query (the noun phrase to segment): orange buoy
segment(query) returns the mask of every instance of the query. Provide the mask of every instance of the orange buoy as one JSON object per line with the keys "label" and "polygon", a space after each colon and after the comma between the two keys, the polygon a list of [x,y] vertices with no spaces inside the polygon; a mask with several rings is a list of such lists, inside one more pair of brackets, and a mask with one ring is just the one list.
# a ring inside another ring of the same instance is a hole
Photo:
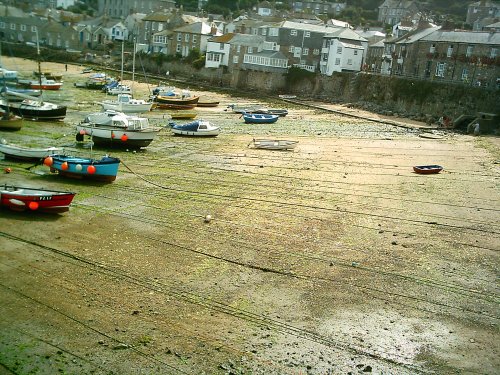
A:
{"label": "orange buoy", "polygon": [[79,131],[79,134],[84,135],[86,135],[86,131],[83,129]]}
{"label": "orange buoy", "polygon": [[63,170],[67,170],[69,167],[67,162],[63,162],[65,163],[62,163],[61,168]]}
{"label": "orange buoy", "polygon": [[53,165],[53,158],[50,156],[49,156],[45,158],[43,164],[50,167],[51,166]]}
{"label": "orange buoy", "polygon": [[124,134],[121,136],[121,140],[124,142],[126,142],[128,140],[128,136],[125,134]]}
{"label": "orange buoy", "polygon": [[32,210],[37,210],[39,206],[39,203],[34,201],[31,201],[28,205],[28,207]]}
{"label": "orange buoy", "polygon": [[5,170],[5,173],[11,173],[11,171],[12,171],[10,167],[6,167],[8,168],[5,168],[4,172]]}
{"label": "orange buoy", "polygon": [[89,165],[87,168],[87,172],[90,174],[94,174],[96,171],[96,167],[92,165]]}

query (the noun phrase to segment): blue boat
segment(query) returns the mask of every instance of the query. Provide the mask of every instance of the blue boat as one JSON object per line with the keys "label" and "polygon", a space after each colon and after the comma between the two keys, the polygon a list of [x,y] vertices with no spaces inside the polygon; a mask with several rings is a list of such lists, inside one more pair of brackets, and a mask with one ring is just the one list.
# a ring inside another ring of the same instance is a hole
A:
{"label": "blue boat", "polygon": [[172,128],[172,132],[177,135],[194,136],[202,136],[213,137],[217,136],[220,132],[220,128],[212,124],[208,121],[202,120],[197,120],[186,124],[180,125],[171,122],[170,125]]}
{"label": "blue boat", "polygon": [[44,165],[49,166],[51,171],[67,177],[83,179],[91,179],[101,181],[110,182],[115,180],[118,172],[118,168],[120,163],[120,159],[113,157],[105,156],[99,160],[90,158],[84,158],[75,156],[57,155],[51,155],[44,159]]}
{"label": "blue boat", "polygon": [[247,113],[243,113],[243,117],[245,121],[245,123],[273,123],[277,121],[279,117],[278,115],[264,114],[259,114],[251,113],[253,114]]}

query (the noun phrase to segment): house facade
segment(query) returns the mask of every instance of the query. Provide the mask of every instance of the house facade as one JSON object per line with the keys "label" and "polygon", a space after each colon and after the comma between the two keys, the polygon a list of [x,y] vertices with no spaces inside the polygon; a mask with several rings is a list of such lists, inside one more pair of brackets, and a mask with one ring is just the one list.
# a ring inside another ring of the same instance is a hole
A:
{"label": "house facade", "polygon": [[364,62],[365,55],[368,45],[368,41],[360,36],[352,30],[343,28],[324,36],[323,41],[323,46],[321,52],[320,70],[322,74],[330,76],[333,72],[350,71],[360,71]]}
{"label": "house facade", "polygon": [[471,4],[467,7],[466,23],[470,25],[474,25],[474,22],[485,18],[495,18],[500,17],[500,5],[498,2],[494,2],[490,0],[481,0],[483,1],[478,1]]}
{"label": "house facade", "polygon": [[176,47],[169,53],[179,54],[183,57],[188,56],[191,51],[195,49],[199,50],[201,53],[205,53],[207,49],[208,40],[214,36],[219,36],[223,34],[217,29],[216,24],[211,24],[204,22],[196,22],[196,23],[180,27],[173,30],[173,44]]}
{"label": "house facade", "polygon": [[346,2],[334,2],[323,0],[307,0],[303,1],[292,1],[291,5],[294,12],[300,13],[305,12],[317,15],[323,14],[324,15],[337,15],[341,12],[346,8],[347,4]]}
{"label": "house facade", "polygon": [[162,12],[152,13],[142,18],[142,22],[138,23],[133,35],[139,43],[148,45],[148,50],[151,52],[161,52],[167,54],[174,54],[176,53],[171,51],[171,46],[168,42],[168,37],[172,34],[172,30],[187,24],[182,15],[175,11],[173,12]]}
{"label": "house facade", "polygon": [[128,15],[136,13],[143,13],[148,14],[159,11],[175,9],[175,0],[98,0],[98,15],[105,15],[112,18],[125,19]]}
{"label": "house facade", "polygon": [[419,8],[417,2],[412,0],[385,0],[379,7],[378,17],[378,21],[385,24],[394,25],[405,19],[414,15],[419,11]]}

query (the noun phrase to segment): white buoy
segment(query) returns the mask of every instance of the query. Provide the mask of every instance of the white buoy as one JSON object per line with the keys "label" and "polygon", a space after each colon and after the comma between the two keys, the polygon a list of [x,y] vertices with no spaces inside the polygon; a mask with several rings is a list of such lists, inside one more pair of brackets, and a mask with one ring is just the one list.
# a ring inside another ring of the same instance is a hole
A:
{"label": "white buoy", "polygon": [[210,222],[212,218],[210,214],[209,214],[205,216],[204,221],[204,222],[208,223]]}

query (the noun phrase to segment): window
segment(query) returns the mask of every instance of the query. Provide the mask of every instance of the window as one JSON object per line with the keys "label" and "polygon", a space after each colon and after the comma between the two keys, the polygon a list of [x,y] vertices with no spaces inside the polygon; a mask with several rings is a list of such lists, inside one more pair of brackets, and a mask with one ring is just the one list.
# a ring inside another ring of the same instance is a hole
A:
{"label": "window", "polygon": [[292,53],[294,52],[295,48],[292,44],[289,48],[289,52]]}
{"label": "window", "polygon": [[314,49],[313,51],[313,55],[319,55],[320,51],[319,49]]}
{"label": "window", "polygon": [[262,30],[262,35],[265,36],[267,35],[267,29],[265,28],[260,29]]}
{"label": "window", "polygon": [[236,52],[239,54],[241,51],[241,45],[237,45]]}
{"label": "window", "polygon": [[435,75],[438,77],[444,77],[445,67],[446,64],[444,63],[438,63],[436,67],[436,71]]}
{"label": "window", "polygon": [[176,53],[180,53],[181,51],[181,46],[182,45],[178,44],[176,46]]}
{"label": "window", "polygon": [[20,26],[21,31],[26,31],[26,25],[22,24]]}
{"label": "window", "polygon": [[233,64],[237,64],[238,62],[238,56],[233,56]]}
{"label": "window", "polygon": [[31,30],[32,32],[36,32],[37,31],[37,27],[35,26],[31,26]]}
{"label": "window", "polygon": [[341,54],[342,52],[342,47],[340,46],[338,47],[337,48],[337,54]]}
{"label": "window", "polygon": [[219,48],[220,50],[224,50],[224,43],[220,43],[219,46]]}
{"label": "window", "polygon": [[5,22],[0,22],[0,28],[5,29]]}
{"label": "window", "polygon": [[247,52],[248,54],[252,54],[253,52],[253,47],[247,47]]}
{"label": "window", "polygon": [[473,45],[469,45],[468,47],[467,45],[466,56],[467,57],[473,56],[472,55],[474,49],[474,46]]}
{"label": "window", "polygon": [[10,25],[10,29],[12,30],[16,30],[16,24],[12,23]]}
{"label": "window", "polygon": [[159,43],[166,44],[167,40],[166,36],[160,35],[155,35],[153,38],[153,42],[155,43]]}
{"label": "window", "polygon": [[309,53],[309,49],[308,48],[304,48],[302,51],[302,55],[308,55]]}
{"label": "window", "polygon": [[310,32],[308,31],[306,31],[304,35],[304,37],[308,38],[309,36],[310,38]]}
{"label": "window", "polygon": [[185,42],[189,42],[190,38],[190,34],[185,34],[185,39],[184,37],[185,41]]}
{"label": "window", "polygon": [[192,43],[196,43],[197,41],[196,35],[193,35],[192,38]]}
{"label": "window", "polygon": [[468,77],[469,73],[467,68],[462,69],[461,80],[466,82],[468,81]]}
{"label": "window", "polygon": [[353,51],[354,55],[358,55],[358,50],[355,50]]}
{"label": "window", "polygon": [[494,47],[492,49],[491,47],[490,58],[496,58],[498,55],[498,48]]}
{"label": "window", "polygon": [[162,31],[163,29],[163,23],[159,23],[158,26],[158,31]]}
{"label": "window", "polygon": [[300,57],[301,55],[302,50],[301,47],[295,47],[294,51],[293,55],[294,53],[294,57]]}
{"label": "window", "polygon": [[435,52],[435,48],[436,48],[435,44],[432,44],[430,48],[429,53],[434,54]]}
{"label": "window", "polygon": [[447,57],[452,57],[453,53],[453,45],[449,45],[447,52]]}
{"label": "window", "polygon": [[278,36],[278,28],[270,28],[269,31],[269,36]]}
{"label": "window", "polygon": [[177,35],[177,41],[179,41],[179,43],[182,39],[182,35],[183,34],[179,33]]}
{"label": "window", "polygon": [[90,33],[87,33],[86,36],[86,41],[90,41],[91,39],[90,40],[91,36]]}
{"label": "window", "polygon": [[348,59],[347,61],[347,65],[352,65],[352,59]]}
{"label": "window", "polygon": [[340,58],[336,58],[335,61],[335,65],[340,65]]}
{"label": "window", "polygon": [[93,39],[94,41],[98,41],[98,36],[99,35],[95,34]]}
{"label": "window", "polygon": [[290,31],[290,35],[292,36],[296,36],[297,34],[297,30],[293,29]]}

